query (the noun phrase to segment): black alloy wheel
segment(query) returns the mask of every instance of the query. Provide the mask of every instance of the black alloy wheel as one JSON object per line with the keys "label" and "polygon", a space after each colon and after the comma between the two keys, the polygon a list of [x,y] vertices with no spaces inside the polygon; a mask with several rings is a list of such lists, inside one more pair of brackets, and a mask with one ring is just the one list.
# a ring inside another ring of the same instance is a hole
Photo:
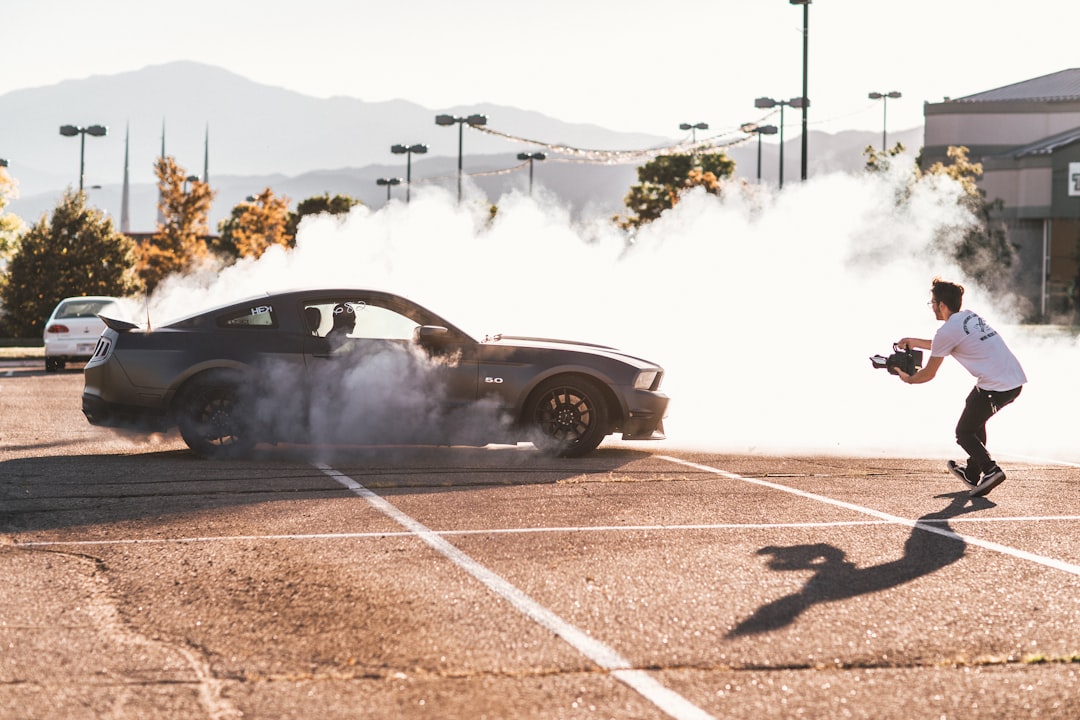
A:
{"label": "black alloy wheel", "polygon": [[542,383],[533,394],[527,410],[530,421],[538,435],[534,442],[542,451],[560,457],[580,457],[594,450],[607,434],[608,420],[608,410],[603,391],[595,381],[584,377],[554,377]]}
{"label": "black alloy wheel", "polygon": [[245,455],[253,448],[255,443],[250,428],[250,419],[247,415],[242,400],[241,384],[236,379],[223,374],[210,373],[205,377],[195,378],[183,392],[178,407],[177,420],[181,435],[187,445],[198,455],[209,458],[234,457]]}

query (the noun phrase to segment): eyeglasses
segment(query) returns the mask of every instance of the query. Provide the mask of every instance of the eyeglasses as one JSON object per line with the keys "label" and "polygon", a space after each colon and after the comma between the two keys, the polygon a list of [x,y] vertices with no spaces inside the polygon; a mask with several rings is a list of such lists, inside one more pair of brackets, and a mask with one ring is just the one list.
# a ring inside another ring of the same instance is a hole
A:
{"label": "eyeglasses", "polygon": [[935,300],[931,300],[926,303],[928,307],[932,307],[938,302]]}

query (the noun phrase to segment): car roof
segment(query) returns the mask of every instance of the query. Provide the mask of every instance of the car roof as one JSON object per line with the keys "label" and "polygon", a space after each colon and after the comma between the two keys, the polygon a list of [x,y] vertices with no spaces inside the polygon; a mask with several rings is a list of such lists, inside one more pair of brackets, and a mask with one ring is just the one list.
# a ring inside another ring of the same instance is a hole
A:
{"label": "car roof", "polygon": [[207,307],[184,316],[171,319],[160,327],[171,327],[183,325],[190,325],[195,321],[206,316],[216,315],[234,308],[238,308],[252,303],[263,302],[269,300],[294,301],[302,297],[325,296],[329,299],[335,296],[366,295],[379,295],[402,299],[425,310],[432,315],[437,315],[422,304],[405,295],[389,290],[370,287],[310,287],[306,288],[295,288],[253,295],[241,298],[214,306]]}
{"label": "car roof", "polygon": [[111,301],[115,302],[120,300],[120,298],[113,296],[85,295],[80,296],[73,296],[67,297],[61,300],[58,305],[72,301]]}

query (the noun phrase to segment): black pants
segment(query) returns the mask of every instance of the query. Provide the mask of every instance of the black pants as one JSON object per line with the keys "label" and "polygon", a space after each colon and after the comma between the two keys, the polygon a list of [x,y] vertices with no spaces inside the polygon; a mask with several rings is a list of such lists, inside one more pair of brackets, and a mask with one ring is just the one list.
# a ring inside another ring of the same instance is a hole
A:
{"label": "black pants", "polygon": [[968,454],[968,468],[984,473],[996,465],[986,449],[986,421],[998,411],[1015,400],[1020,394],[1022,386],[1006,391],[995,391],[983,390],[976,386],[967,397],[965,407],[956,427],[956,441]]}

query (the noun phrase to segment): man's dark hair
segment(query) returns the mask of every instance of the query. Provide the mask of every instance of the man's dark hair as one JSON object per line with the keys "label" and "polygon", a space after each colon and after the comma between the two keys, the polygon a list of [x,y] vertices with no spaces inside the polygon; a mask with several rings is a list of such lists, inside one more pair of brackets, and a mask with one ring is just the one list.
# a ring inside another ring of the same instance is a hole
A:
{"label": "man's dark hair", "polygon": [[964,287],[962,285],[944,280],[940,277],[935,277],[932,282],[932,295],[934,299],[943,304],[949,309],[951,313],[956,313],[961,309],[964,291]]}

